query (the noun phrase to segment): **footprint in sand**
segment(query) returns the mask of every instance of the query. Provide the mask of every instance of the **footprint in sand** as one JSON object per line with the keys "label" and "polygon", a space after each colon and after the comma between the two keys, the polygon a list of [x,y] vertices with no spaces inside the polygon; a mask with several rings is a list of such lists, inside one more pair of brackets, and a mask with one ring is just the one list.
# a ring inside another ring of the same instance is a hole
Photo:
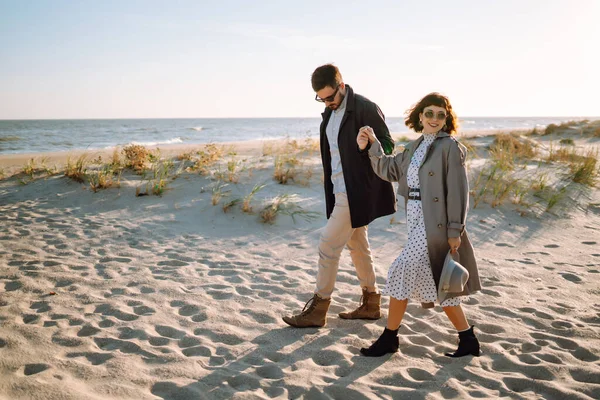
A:
{"label": "footprint in sand", "polygon": [[253,320],[260,324],[265,324],[274,323],[278,322],[278,319],[274,318],[266,313],[262,313],[253,311],[248,309],[245,309],[241,311],[242,314],[246,314],[250,316]]}
{"label": "footprint in sand", "polygon": [[47,364],[26,364],[24,368],[24,375],[28,376],[40,373],[50,368],[51,367]]}
{"label": "footprint in sand", "polygon": [[344,356],[340,353],[336,351],[328,350],[321,350],[315,354],[312,358],[313,362],[318,365],[323,366],[337,365],[344,360]]}
{"label": "footprint in sand", "polygon": [[165,261],[161,261],[156,264],[159,266],[164,266],[177,267],[181,267],[189,265],[189,263],[184,261],[176,260],[167,260]]}
{"label": "footprint in sand", "polygon": [[69,286],[73,284],[73,281],[71,280],[65,279],[67,280],[60,280],[55,283],[55,287],[58,288]]}
{"label": "footprint in sand", "polygon": [[[206,289],[206,294],[213,298],[215,300],[227,300],[233,297],[234,293],[233,293],[229,291],[218,290],[214,290]],[[222,285],[218,285],[216,286],[220,286]],[[229,288],[226,289],[229,290]]]}
{"label": "footprint in sand", "polygon": [[578,284],[582,282],[582,279],[576,275],[571,273],[561,273],[561,276],[565,279],[571,282],[576,283]]}
{"label": "footprint in sand", "polygon": [[5,283],[5,291],[14,291],[19,289],[22,288],[23,284],[19,281],[18,280],[14,281]]}
{"label": "footprint in sand", "polygon": [[534,265],[536,263],[530,259],[527,258],[523,260],[515,260],[518,262],[524,264],[530,265]]}
{"label": "footprint in sand", "polygon": [[82,345],[85,343],[82,340],[74,337],[64,336],[60,336],[62,335],[55,334],[52,338],[52,342],[61,346],[66,347],[77,347]]}
{"label": "footprint in sand", "polygon": [[495,245],[499,247],[506,247],[513,248],[516,246],[506,243],[496,243]]}
{"label": "footprint in sand", "polygon": [[171,341],[169,338],[163,337],[157,337],[153,336],[148,338],[150,345],[159,347],[160,346],[164,346],[168,345]]}
{"label": "footprint in sand", "polygon": [[501,297],[501,294],[495,291],[487,289],[483,289],[482,288],[481,293],[495,297]]}
{"label": "footprint in sand", "polygon": [[[155,309],[152,308],[142,304],[137,304],[141,302],[129,302],[128,305],[132,306],[135,314],[141,316],[145,316],[152,315],[155,313]],[[136,303],[135,305],[129,304],[131,303]]]}
{"label": "footprint in sand", "polygon": [[285,376],[281,368],[274,364],[269,364],[257,368],[255,372],[256,374],[265,379],[281,379]]}
{"label": "footprint in sand", "polygon": [[132,321],[140,318],[136,315],[127,313],[115,308],[109,304],[102,304],[97,306],[94,312],[99,313],[106,316],[113,316],[118,319],[122,321]]}
{"label": "footprint in sand", "polygon": [[22,318],[24,323],[26,324],[30,324],[38,321],[40,317],[39,315],[33,314],[24,314]]}
{"label": "footprint in sand", "polygon": [[204,346],[197,346],[195,347],[190,347],[186,348],[181,352],[187,357],[195,357],[199,356],[204,357],[209,357],[212,355],[211,351],[208,347]]}
{"label": "footprint in sand", "polygon": [[595,245],[598,243],[595,241],[584,241],[580,243],[583,243],[581,244],[590,245]]}
{"label": "footprint in sand", "polygon": [[212,341],[216,343],[222,343],[226,345],[233,346],[241,344],[247,341],[243,338],[242,338],[235,334],[220,333],[212,330],[202,328],[198,328],[193,331],[195,336],[204,337],[208,337]]}
{"label": "footprint in sand", "polygon": [[39,302],[34,302],[30,307],[30,309],[34,309],[37,310],[37,313],[43,313],[51,310],[51,308],[48,303],[49,302],[43,301],[37,301]]}
{"label": "footprint in sand", "polygon": [[504,328],[499,325],[491,324],[479,324],[477,327],[483,332],[489,334],[498,334],[506,332]]}
{"label": "footprint in sand", "polygon": [[148,286],[144,286],[140,287],[140,292],[144,294],[154,293],[157,291],[153,288]]}
{"label": "footprint in sand", "polygon": [[121,263],[131,263],[132,261],[133,260],[129,258],[117,257],[102,257],[99,262],[102,263],[114,262]]}
{"label": "footprint in sand", "polygon": [[156,331],[160,336],[169,338],[174,339],[181,339],[186,336],[186,332],[167,326],[158,325],[154,327]]}
{"label": "footprint in sand", "polygon": [[178,345],[179,347],[183,349],[198,346],[202,344],[202,341],[198,338],[190,336],[186,336],[179,340]]}
{"label": "footprint in sand", "polygon": [[551,323],[551,326],[557,329],[569,329],[573,328],[573,324],[567,321],[555,321]]}
{"label": "footprint in sand", "polygon": [[98,323],[99,327],[104,328],[109,328],[115,325],[116,323],[113,321],[109,319],[104,319]]}
{"label": "footprint in sand", "polygon": [[83,327],[82,328],[77,334],[78,337],[87,337],[92,336],[101,331],[100,329],[90,325],[87,325]]}
{"label": "footprint in sand", "polygon": [[187,302],[179,301],[173,301],[170,303],[171,307],[179,308],[179,315],[184,316],[191,316],[198,313],[201,310],[198,306],[186,303]]}
{"label": "footprint in sand", "polygon": [[253,391],[259,389],[261,385],[259,380],[249,375],[249,374],[242,373],[227,379],[227,383],[233,388],[240,392]]}
{"label": "footprint in sand", "polygon": [[119,340],[110,338],[94,338],[94,341],[99,348],[105,350],[105,349],[109,351],[119,350],[124,353],[129,354],[133,353],[141,356],[148,359],[155,359],[159,356],[144,350],[138,345],[132,342]]}
{"label": "footprint in sand", "polygon": [[123,340],[138,339],[143,340],[147,340],[148,336],[148,334],[142,329],[134,329],[127,327],[122,327],[117,329],[120,331],[118,338]]}
{"label": "footprint in sand", "polygon": [[108,353],[81,352],[80,352],[75,353],[67,353],[67,358],[73,358],[84,357],[93,365],[99,365],[103,364],[110,359],[114,357],[112,354]]}
{"label": "footprint in sand", "polygon": [[600,380],[600,373],[597,372],[597,369],[591,371],[587,369],[581,368],[571,369],[569,372],[573,378],[575,380],[582,383],[593,385],[597,385]]}
{"label": "footprint in sand", "polygon": [[545,248],[556,248],[560,247],[559,245],[555,244],[547,244],[549,245],[544,245]]}

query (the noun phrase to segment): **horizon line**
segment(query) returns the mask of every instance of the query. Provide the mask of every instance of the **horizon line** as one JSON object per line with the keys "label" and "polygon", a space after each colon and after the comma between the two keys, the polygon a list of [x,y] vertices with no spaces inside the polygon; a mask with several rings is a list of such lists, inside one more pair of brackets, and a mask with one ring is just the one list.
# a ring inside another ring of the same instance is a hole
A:
{"label": "horizon line", "polygon": [[[111,117],[94,117],[72,118],[22,118],[18,119],[12,118],[0,118],[0,121],[75,121],[98,120],[174,120],[178,119],[182,120],[189,119],[215,119],[219,120],[236,119],[321,119],[321,116],[313,116],[309,117],[305,116],[289,116],[287,117],[119,117],[115,118]],[[472,118],[572,118],[583,119],[596,118],[600,119],[600,116],[582,116],[570,115],[550,116],[528,115],[515,115],[511,116],[475,116],[457,117],[461,120]],[[397,118],[407,118],[404,116],[389,116],[384,119]]]}

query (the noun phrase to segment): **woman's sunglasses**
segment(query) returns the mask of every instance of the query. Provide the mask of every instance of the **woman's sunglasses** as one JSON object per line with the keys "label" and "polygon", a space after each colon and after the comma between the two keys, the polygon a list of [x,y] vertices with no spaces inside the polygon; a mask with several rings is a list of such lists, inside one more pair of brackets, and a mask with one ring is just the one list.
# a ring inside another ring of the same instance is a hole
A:
{"label": "woman's sunglasses", "polygon": [[446,119],[446,113],[444,112],[438,112],[436,116],[433,111],[429,110],[426,110],[423,115],[427,118],[430,119],[431,119],[435,117],[437,120],[441,121]]}

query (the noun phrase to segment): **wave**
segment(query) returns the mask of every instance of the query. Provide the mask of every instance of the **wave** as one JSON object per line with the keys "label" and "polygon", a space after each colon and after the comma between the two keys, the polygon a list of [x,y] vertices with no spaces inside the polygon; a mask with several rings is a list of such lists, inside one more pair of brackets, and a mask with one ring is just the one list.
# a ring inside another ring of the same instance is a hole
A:
{"label": "wave", "polygon": [[17,136],[9,136],[5,137],[0,137],[0,142],[6,142],[17,141],[21,140],[21,138]]}
{"label": "wave", "polygon": [[202,131],[203,129],[203,127],[193,127],[189,129],[197,131]]}
{"label": "wave", "polygon": [[183,141],[180,137],[176,137],[165,141],[145,142],[141,142],[133,141],[128,144],[147,146],[154,146],[164,144],[172,144],[183,143]]}

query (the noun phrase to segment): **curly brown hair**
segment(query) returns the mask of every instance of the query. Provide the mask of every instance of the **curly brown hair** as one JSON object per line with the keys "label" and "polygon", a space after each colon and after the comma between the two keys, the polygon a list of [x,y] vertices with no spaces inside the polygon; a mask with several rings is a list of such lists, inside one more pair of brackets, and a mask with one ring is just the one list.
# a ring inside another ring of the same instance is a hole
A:
{"label": "curly brown hair", "polygon": [[458,119],[452,108],[452,105],[447,97],[436,92],[432,92],[424,97],[410,109],[406,111],[405,125],[416,132],[420,132],[424,129],[420,121],[420,115],[427,106],[436,106],[444,108],[446,111],[447,116],[445,122],[445,128],[442,129],[451,135],[457,134],[458,124]]}

